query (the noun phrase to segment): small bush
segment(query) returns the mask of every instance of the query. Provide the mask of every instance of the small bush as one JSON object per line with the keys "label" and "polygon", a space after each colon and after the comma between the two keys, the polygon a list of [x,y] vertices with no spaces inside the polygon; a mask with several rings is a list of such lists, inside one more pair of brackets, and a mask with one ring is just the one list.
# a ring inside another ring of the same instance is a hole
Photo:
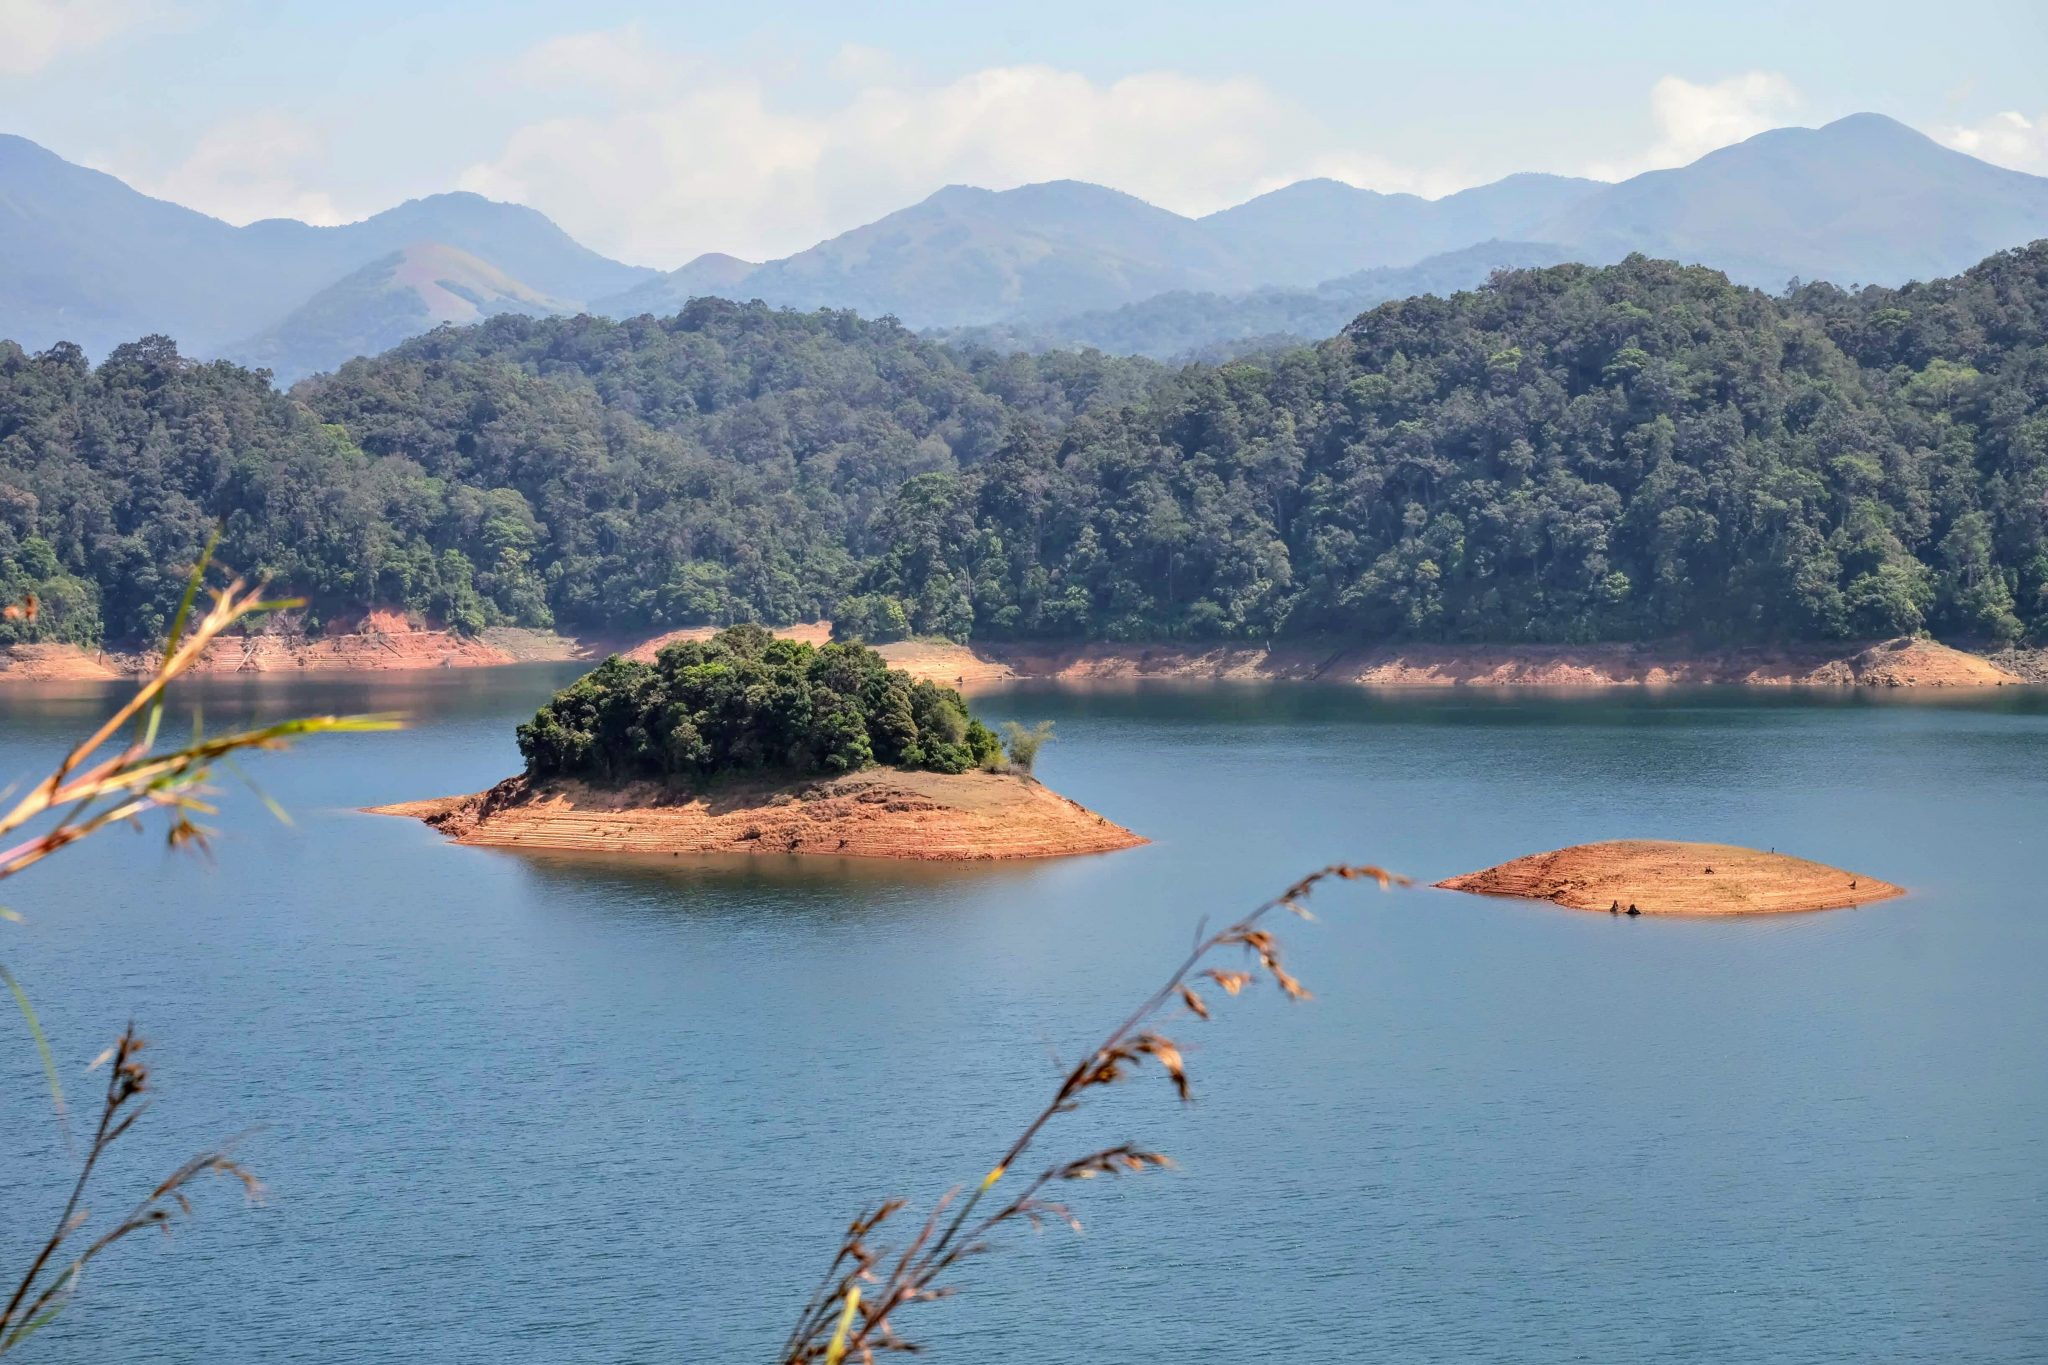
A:
{"label": "small bush", "polygon": [[1012,766],[1021,773],[1029,775],[1032,771],[1041,746],[1054,740],[1053,723],[1049,721],[1041,722],[1029,728],[1011,720],[1002,726],[1003,744]]}

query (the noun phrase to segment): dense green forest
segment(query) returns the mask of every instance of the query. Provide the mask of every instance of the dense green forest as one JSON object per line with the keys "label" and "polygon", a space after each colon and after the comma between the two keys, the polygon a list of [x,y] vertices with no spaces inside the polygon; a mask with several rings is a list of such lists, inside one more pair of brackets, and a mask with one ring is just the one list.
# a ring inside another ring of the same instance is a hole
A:
{"label": "dense green forest", "polygon": [[651,665],[615,656],[550,699],[516,734],[529,776],[695,781],[735,772],[845,773],[877,764],[952,773],[1000,764],[1004,753],[995,735],[969,713],[959,693],[889,668],[878,652],[856,643],[835,641],[820,648],[774,637],[757,624],[721,630],[708,641],[669,644]]}
{"label": "dense green forest", "polygon": [[260,372],[184,360],[160,337],[119,348],[95,370],[70,346],[32,355],[0,343],[0,594],[39,593],[47,638],[142,640],[164,627],[195,549],[218,517],[229,561],[311,598],[316,621],[392,604],[468,630],[502,622],[617,631],[829,616],[871,642],[902,635],[1264,639],[1289,632],[1438,640],[1813,639],[1931,631],[1984,640],[2048,637],[2048,242],[1939,282],[1851,293],[1816,284],[1775,299],[1704,270],[1648,260],[1503,273],[1479,291],[1382,304],[1327,342],[1250,362],[1174,369],[1090,352],[1008,355],[923,341],[892,321],[699,300],[669,319],[498,319],[433,333],[277,394]]}

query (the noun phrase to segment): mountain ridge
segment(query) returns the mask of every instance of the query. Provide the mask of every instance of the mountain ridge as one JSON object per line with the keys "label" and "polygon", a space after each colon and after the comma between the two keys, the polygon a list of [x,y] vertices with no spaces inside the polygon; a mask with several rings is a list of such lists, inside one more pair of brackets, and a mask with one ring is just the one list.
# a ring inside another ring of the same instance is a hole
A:
{"label": "mountain ridge", "polygon": [[0,133],[0,238],[10,249],[0,253],[0,332],[35,348],[69,340],[96,354],[140,334],[173,334],[196,353],[215,353],[265,329],[366,264],[419,241],[440,241],[479,257],[543,293],[580,301],[628,287],[659,272],[608,260],[576,242],[539,211],[460,191],[414,198],[350,224],[323,227],[277,217],[240,227],[144,193],[107,173],[73,163],[25,138]]}
{"label": "mountain ridge", "polygon": [[334,369],[354,356],[379,354],[418,334],[444,324],[469,324],[494,315],[559,316],[577,311],[573,304],[543,294],[469,252],[443,242],[424,241],[412,244],[370,262],[316,294],[269,329],[226,347],[226,357],[251,367],[269,369],[284,386],[307,374]]}
{"label": "mountain ridge", "polygon": [[[1539,226],[1566,204],[1605,188],[1603,182],[1526,172],[1433,199],[1410,194],[1384,194],[1327,178],[1297,182],[1199,219],[1245,252],[1270,262],[1265,272],[1272,285],[1307,287],[1363,270],[1414,265],[1428,258],[1487,240],[1540,240]],[[1321,221],[1285,216],[1293,206],[1306,204],[1322,216]]]}
{"label": "mountain ridge", "polygon": [[[1199,218],[1184,217],[1113,190],[1063,180],[998,192],[950,185],[920,202],[787,257],[715,281],[676,272],[612,307],[653,300],[678,307],[695,290],[795,307],[837,306],[935,328],[1034,326],[1103,313],[1176,293],[1246,296],[1265,289],[1315,289],[1363,269],[1408,267],[1488,240],[1553,244],[1586,263],[1612,262],[1632,253],[1708,265],[1742,283],[1777,291],[1796,278],[1890,285],[1955,273],[1991,253],[2048,235],[2048,179],[1995,166],[1951,149],[1885,115],[1864,113],[1814,128],[1775,128],[1685,164],[1612,183],[1526,171],[1435,199],[1361,189],[1329,178],[1302,180]],[[1049,237],[1044,222],[1023,214],[998,231],[991,209],[1073,197],[1083,187],[1127,215],[1138,204],[1159,235],[1145,258],[1101,237],[1062,277],[1041,263]],[[874,250],[971,217],[981,237],[944,243],[950,257],[922,259],[912,274]],[[954,275],[931,285],[950,260]]]}
{"label": "mountain ridge", "polygon": [[1949,148],[1885,115],[1862,112],[1813,128],[1777,128],[1713,151],[1682,167],[1651,171],[1609,186],[1543,224],[1538,234],[1613,260],[1631,252],[1715,266],[1740,282],[1779,290],[1793,277],[1828,279],[1834,283],[1896,285],[1958,273],[1991,253],[2048,234],[2048,179],[1993,165]]}
{"label": "mountain ridge", "polygon": [[[1855,114],[1817,128],[1776,128],[1679,166],[1612,183],[1526,172],[1435,199],[1361,189],[1328,178],[1300,181],[1195,219],[1108,187],[1061,179],[999,190],[957,184],[786,257],[758,263],[710,252],[666,273],[612,261],[581,245],[539,211],[459,191],[411,199],[355,223],[327,228],[274,218],[239,227],[140,192],[14,135],[0,139],[0,333],[34,348],[70,339],[96,355],[138,334],[174,334],[191,354],[214,354],[305,325],[286,320],[321,300],[317,364],[333,364],[339,337],[387,335],[392,297],[347,278],[415,243],[438,242],[505,276],[483,294],[618,317],[674,312],[699,295],[894,317],[913,327],[1088,334],[1119,309],[1153,307],[1166,325],[1137,337],[1142,354],[1205,354],[1261,336],[1261,316],[1316,318],[1356,292],[1360,270],[1423,270],[1449,289],[1479,282],[1437,260],[1494,241],[1542,248],[1545,253],[1496,263],[1609,262],[1633,253],[1714,267],[1739,282],[1778,292],[1794,279],[1889,285],[1950,274],[1993,252],[2048,235],[2048,179],[1980,162],[1879,114]],[[352,321],[333,312],[346,296],[367,310]],[[1184,333],[1196,315],[1214,319],[1208,334]]]}

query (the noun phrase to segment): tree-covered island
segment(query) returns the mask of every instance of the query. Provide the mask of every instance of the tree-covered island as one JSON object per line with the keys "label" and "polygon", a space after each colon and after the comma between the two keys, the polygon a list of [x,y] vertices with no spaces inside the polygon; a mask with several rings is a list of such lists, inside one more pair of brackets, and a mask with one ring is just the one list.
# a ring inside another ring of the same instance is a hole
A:
{"label": "tree-covered island", "polygon": [[650,664],[616,656],[555,695],[516,731],[526,770],[484,792],[375,807],[373,812],[422,819],[458,842],[523,848],[634,854],[804,854],[854,858],[979,861],[1105,852],[1143,844],[1145,839],[1030,779],[1032,760],[1051,728],[1006,724],[1004,740],[971,715],[959,693],[890,668],[877,652],[855,642],[812,644],[777,638],[759,626],[741,624],[702,640],[670,644]]}
{"label": "tree-covered island", "polygon": [[878,653],[855,642],[812,645],[779,638],[755,624],[722,629],[709,640],[672,643],[650,664],[614,656],[552,698],[516,733],[529,778],[573,777],[608,782],[652,779],[684,784],[732,773],[839,775],[877,765],[950,774],[1001,765],[1004,749],[994,732],[970,714],[959,693],[890,668]]}

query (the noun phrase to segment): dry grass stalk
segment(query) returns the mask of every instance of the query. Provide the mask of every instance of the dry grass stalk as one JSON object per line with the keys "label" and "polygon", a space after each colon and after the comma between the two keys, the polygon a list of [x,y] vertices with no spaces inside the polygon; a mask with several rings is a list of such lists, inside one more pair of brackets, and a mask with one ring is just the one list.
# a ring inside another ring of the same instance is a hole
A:
{"label": "dry grass stalk", "polygon": [[[199,819],[214,814],[212,773],[240,753],[281,749],[308,735],[393,729],[399,722],[388,716],[321,716],[301,718],[215,736],[196,733],[180,748],[158,749],[166,688],[195,664],[207,646],[228,628],[252,614],[297,607],[297,600],[272,600],[238,580],[210,592],[210,606],[192,621],[213,547],[210,542],[188,585],[158,667],[114,714],[63,758],[54,770],[0,816],[0,881],[115,823],[139,824],[142,816],[158,810],[170,815],[167,839],[172,848],[205,849],[209,832]],[[230,1155],[229,1145],[193,1157],[156,1186],[128,1215],[66,1260],[63,1254],[89,1219],[82,1202],[100,1158],[145,1112],[148,1072],[137,1057],[145,1044],[132,1025],[101,1059],[112,1067],[97,1129],[54,1230],[36,1252],[0,1315],[0,1354],[5,1354],[53,1319],[65,1307],[87,1263],[134,1232],[153,1226],[168,1232],[174,1217],[192,1213],[186,1189],[207,1174],[239,1179],[253,1198],[261,1190],[253,1176]],[[38,1048],[60,1124],[64,1115],[64,1096],[50,1049],[27,995],[11,972],[0,965],[0,982],[8,986]],[[10,619],[35,620],[38,604],[32,599],[5,609]],[[51,822],[40,833],[26,834],[26,828],[45,818]],[[19,918],[1,907],[0,916]]]}
{"label": "dry grass stalk", "polygon": [[138,1055],[146,1045],[131,1024],[114,1047],[93,1065],[110,1064],[108,1082],[96,1130],[68,1198],[51,1233],[40,1246],[0,1314],[0,1354],[7,1353],[56,1317],[65,1305],[89,1262],[128,1236],[153,1227],[168,1233],[175,1218],[193,1213],[186,1189],[204,1176],[217,1175],[239,1180],[252,1201],[260,1198],[262,1189],[255,1177],[231,1156],[232,1143],[191,1158],[158,1184],[127,1215],[66,1259],[63,1252],[90,1219],[82,1202],[96,1165],[113,1143],[126,1133],[147,1108],[148,1072]]}
{"label": "dry grass stalk", "polygon": [[[196,735],[184,747],[157,751],[165,689],[196,662],[206,647],[230,626],[249,615],[301,605],[296,599],[269,600],[237,580],[212,593],[212,604],[188,632],[183,628],[200,581],[196,573],[159,667],[93,734],[72,749],[50,774],[0,816],[0,840],[54,811],[62,814],[51,828],[0,850],[0,880],[12,876],[62,848],[116,822],[131,821],[155,809],[170,813],[169,840],[173,847],[204,846],[207,831],[193,817],[214,814],[209,783],[215,767],[241,752],[282,749],[297,739],[316,734],[393,729],[397,720],[384,716],[321,716],[300,718],[217,736]],[[130,742],[111,748],[133,721],[137,727]]]}
{"label": "dry grass stalk", "polygon": [[1177,1001],[1199,1020],[1210,1018],[1210,1004],[1195,986],[1206,981],[1233,998],[1256,980],[1255,973],[1208,964],[1215,953],[1241,948],[1289,1000],[1307,1000],[1310,993],[1283,967],[1278,939],[1260,924],[1272,911],[1285,910],[1307,919],[1306,902],[1319,883],[1331,879],[1375,881],[1382,889],[1408,881],[1377,867],[1336,864],[1312,873],[1226,928],[1203,935],[1165,983],[1142,1002],[1064,1076],[1054,1094],[964,1200],[958,1186],[939,1199],[907,1246],[893,1254],[871,1242],[877,1230],[907,1205],[893,1198],[853,1220],[821,1282],[798,1316],[780,1355],[781,1365],[837,1364],[850,1358],[871,1365],[878,1353],[921,1349],[896,1331],[893,1317],[909,1305],[945,1298],[954,1290],[940,1280],[963,1260],[989,1250],[989,1238],[1006,1224],[1023,1223],[1036,1229],[1053,1220],[1079,1229],[1080,1224],[1065,1204],[1043,1196],[1061,1182],[1159,1169],[1173,1163],[1163,1154],[1124,1143],[1048,1166],[995,1211],[976,1216],[989,1193],[1030,1150],[1055,1117],[1075,1111],[1088,1090],[1120,1081],[1150,1060],[1164,1070],[1184,1103],[1192,1094],[1180,1047],[1150,1026],[1163,1009]]}

